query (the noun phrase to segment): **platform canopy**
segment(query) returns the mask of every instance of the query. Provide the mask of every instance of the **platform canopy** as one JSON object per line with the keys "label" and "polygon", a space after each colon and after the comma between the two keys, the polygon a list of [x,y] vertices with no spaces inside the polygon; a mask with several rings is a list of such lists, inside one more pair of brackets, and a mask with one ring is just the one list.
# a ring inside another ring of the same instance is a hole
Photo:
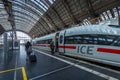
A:
{"label": "platform canopy", "polygon": [[23,31],[27,33],[33,38],[38,37],[52,33],[58,31],[71,27],[81,25],[91,24],[95,24],[103,20],[110,19],[112,15],[112,19],[113,18],[116,16],[114,12],[118,12],[116,13],[119,14],[119,6],[120,0],[0,0],[0,33],[1,35],[4,31],[11,30],[11,29]]}

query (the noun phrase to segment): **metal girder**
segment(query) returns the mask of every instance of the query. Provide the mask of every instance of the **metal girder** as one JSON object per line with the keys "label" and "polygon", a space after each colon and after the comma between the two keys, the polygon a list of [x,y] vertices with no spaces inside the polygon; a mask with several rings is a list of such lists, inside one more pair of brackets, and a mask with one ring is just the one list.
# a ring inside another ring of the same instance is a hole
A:
{"label": "metal girder", "polygon": [[[50,25],[54,30],[51,31],[53,32],[54,31],[58,31],[59,30],[58,27],[53,20],[49,15],[49,14],[46,10],[45,14],[47,18],[46,19],[48,18],[49,20],[47,21],[51,22],[49,23],[54,25],[55,26]],[[45,0],[41,0],[42,3],[48,7],[52,8],[51,7],[51,4],[50,6],[49,1]],[[44,7],[43,5],[38,2],[40,5]]]}
{"label": "metal girder", "polygon": [[41,28],[39,25],[39,23],[42,27],[43,28],[40,30],[45,29],[46,30],[45,34],[47,32],[48,33],[49,32],[42,23],[38,20],[34,27],[33,28],[36,26],[40,28]]}
{"label": "metal girder", "polygon": [[33,37],[33,34],[35,39],[36,37],[36,35],[34,31],[32,35]]}
{"label": "metal girder", "polygon": [[95,7],[94,8],[96,13],[100,13],[101,15],[101,13],[114,8],[115,7],[120,6],[119,2],[120,4],[120,0],[108,0],[110,1],[104,0],[106,2],[99,4],[101,5],[99,5]]}
{"label": "metal girder", "polygon": [[46,28],[43,23],[44,21],[46,25],[48,26],[48,23],[45,22],[44,19],[40,19],[43,20],[42,24],[40,21],[38,21],[45,29],[48,33],[51,32],[51,28],[49,27],[48,27],[49,29],[50,30],[46,29]]}
{"label": "metal girder", "polygon": [[34,38],[32,30],[34,29],[32,29],[27,33],[33,38]]}
{"label": "metal girder", "polygon": [[62,4],[63,4],[70,17],[74,24],[77,24],[77,20],[73,14],[70,9],[69,2],[68,4],[67,0],[62,0]]}
{"label": "metal girder", "polygon": [[[36,29],[39,29],[42,33],[46,33],[46,31],[41,27],[40,26],[39,22],[37,22],[35,26],[38,28]],[[34,28],[34,27],[33,26],[33,28]]]}
{"label": "metal girder", "polygon": [[32,31],[33,33],[35,37],[38,32],[39,34],[39,30],[35,28],[32,28]]}
{"label": "metal girder", "polygon": [[83,10],[81,4],[82,6],[81,1],[82,0],[77,0],[79,4],[79,6],[81,10],[82,12]]}
{"label": "metal girder", "polygon": [[11,15],[12,15],[12,3],[7,0],[2,0],[5,8],[8,14]]}
{"label": "metal girder", "polygon": [[3,34],[5,30],[1,24],[0,25],[0,35]]}
{"label": "metal girder", "polygon": [[91,0],[86,0],[86,2],[88,9],[90,15],[94,18],[98,17],[100,16],[96,16],[96,14],[94,10],[92,5]]}
{"label": "metal girder", "polygon": [[[33,31],[36,31],[34,29],[30,32],[32,33],[32,37],[37,37],[36,36],[35,33],[37,33]],[[33,35],[34,35],[35,36],[33,36]]]}
{"label": "metal girder", "polygon": [[34,26],[34,30],[35,29],[39,32],[35,34],[40,34],[38,33],[43,34],[40,29],[36,26]]}
{"label": "metal girder", "polygon": [[39,21],[38,22],[43,28],[46,32],[47,34],[49,32],[43,24]]}
{"label": "metal girder", "polygon": [[8,21],[9,21],[11,25],[13,30],[15,31],[15,26],[13,13],[12,8],[12,3],[7,0],[2,0],[2,1],[4,5],[5,9],[7,12],[9,16],[8,17]]}
{"label": "metal girder", "polygon": [[[46,31],[43,31],[45,30],[41,28],[39,24],[39,23],[38,21],[36,25],[35,25],[42,33],[46,33]],[[34,27],[33,26],[33,28],[34,28]]]}
{"label": "metal girder", "polygon": [[36,25],[35,28],[39,30],[40,34],[43,35],[44,33],[44,32],[39,26],[41,25]]}
{"label": "metal girder", "polygon": [[51,23],[55,26],[51,26],[55,28],[53,28],[56,32],[58,30],[58,26],[56,26],[54,21],[53,20],[48,14],[46,11],[46,16],[50,19],[49,23],[51,20]]}
{"label": "metal girder", "polygon": [[42,26],[38,24],[33,27],[34,28],[38,29],[41,34],[43,35],[43,34],[47,32],[45,30],[40,27]]}
{"label": "metal girder", "polygon": [[[66,25],[63,20],[60,16],[56,9],[55,10],[54,6],[52,6],[48,0],[45,0],[48,4],[50,7],[54,12],[58,18],[64,26]],[[49,15],[48,12],[47,14]]]}
{"label": "metal girder", "polygon": [[[48,21],[46,18],[46,20],[50,27],[52,27],[55,31],[57,31],[57,27],[54,22],[51,18],[47,12],[46,10],[46,13],[45,13],[48,18],[49,16],[49,18],[51,21],[53,25],[54,23],[54,26],[50,25],[49,23],[50,21]],[[44,7],[42,4],[37,1],[38,4]],[[46,0],[44,0],[44,2],[43,1],[41,1],[45,6],[46,4],[44,3],[45,1]],[[49,7],[48,4],[47,7]],[[54,27],[55,28],[53,28],[53,27]]]}

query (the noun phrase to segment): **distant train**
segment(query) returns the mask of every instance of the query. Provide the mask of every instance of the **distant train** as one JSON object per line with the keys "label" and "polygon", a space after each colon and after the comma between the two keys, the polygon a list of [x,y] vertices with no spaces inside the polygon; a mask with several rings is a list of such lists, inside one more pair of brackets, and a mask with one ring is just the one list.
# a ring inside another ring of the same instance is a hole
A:
{"label": "distant train", "polygon": [[50,45],[49,45],[51,40],[53,40],[55,45],[55,51],[62,52],[60,53],[66,54],[71,56],[75,56],[83,58],[90,60],[93,60],[99,62],[116,66],[119,66],[120,68],[120,29],[113,26],[96,25],[90,25],[88,26],[83,26],[75,27],[58,32],[48,35],[38,38],[33,40],[33,45],[34,47],[50,51]]}

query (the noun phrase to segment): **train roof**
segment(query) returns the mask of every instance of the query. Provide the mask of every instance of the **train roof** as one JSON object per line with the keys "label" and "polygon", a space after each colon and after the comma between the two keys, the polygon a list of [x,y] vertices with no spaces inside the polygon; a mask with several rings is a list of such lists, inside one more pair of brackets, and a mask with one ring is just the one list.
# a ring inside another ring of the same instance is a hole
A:
{"label": "train roof", "polygon": [[[88,34],[98,34],[111,35],[120,35],[120,26],[116,26],[112,25],[111,26],[103,25],[85,25],[87,26],[82,26],[70,28],[65,30],[59,31],[62,32],[66,31],[65,37],[66,36],[75,35]],[[44,36],[41,37],[33,40],[33,41],[44,40],[48,39],[52,39],[56,36],[54,35],[58,32],[54,33]]]}
{"label": "train roof", "polygon": [[84,26],[74,27],[66,30],[66,34],[65,35],[67,36],[72,35],[85,34],[98,34],[111,35],[120,35],[120,28],[119,30],[120,26],[119,27],[119,28],[114,27],[114,26],[100,25],[86,25],[88,26]]}
{"label": "train roof", "polygon": [[42,37],[34,39],[33,41],[36,41],[49,39],[53,39],[56,33],[54,33],[44,36],[42,36]]}

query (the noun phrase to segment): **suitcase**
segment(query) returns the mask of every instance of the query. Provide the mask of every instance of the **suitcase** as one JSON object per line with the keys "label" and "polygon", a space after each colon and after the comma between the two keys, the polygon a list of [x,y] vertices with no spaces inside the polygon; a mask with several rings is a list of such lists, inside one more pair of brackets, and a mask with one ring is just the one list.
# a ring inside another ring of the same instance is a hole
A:
{"label": "suitcase", "polygon": [[37,60],[36,55],[34,54],[32,54],[29,56],[30,62],[36,62]]}

